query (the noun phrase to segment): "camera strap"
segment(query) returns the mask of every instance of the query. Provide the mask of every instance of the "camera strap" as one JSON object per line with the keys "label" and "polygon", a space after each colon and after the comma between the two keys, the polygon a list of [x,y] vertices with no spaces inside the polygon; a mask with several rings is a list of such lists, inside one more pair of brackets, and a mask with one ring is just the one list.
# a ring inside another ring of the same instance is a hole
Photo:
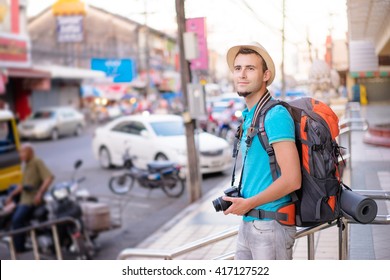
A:
{"label": "camera strap", "polygon": [[[245,151],[244,158],[242,166],[240,179],[238,187],[239,192],[241,193],[242,184],[242,180],[244,172],[245,165],[249,149],[252,143],[253,139],[258,133],[259,129],[255,127],[256,121],[262,109],[271,98],[271,95],[267,89],[265,93],[259,100],[256,105],[255,111],[251,125],[247,131],[247,137],[245,141],[246,145],[246,149]],[[240,149],[242,135],[243,125],[245,122],[245,118],[243,123],[239,126],[236,133],[236,137],[234,143],[233,152],[233,156],[235,159],[232,176],[231,186],[233,187],[235,182],[235,177],[237,161],[238,153]]]}

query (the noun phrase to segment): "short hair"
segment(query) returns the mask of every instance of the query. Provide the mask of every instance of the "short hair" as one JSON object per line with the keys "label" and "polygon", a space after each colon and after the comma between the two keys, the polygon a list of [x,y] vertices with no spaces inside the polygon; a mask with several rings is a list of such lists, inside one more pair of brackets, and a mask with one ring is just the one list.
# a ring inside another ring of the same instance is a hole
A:
{"label": "short hair", "polygon": [[26,143],[21,144],[20,149],[21,150],[25,149],[29,151],[32,156],[34,155],[34,149],[32,144],[28,142],[24,142]]}
{"label": "short hair", "polygon": [[252,49],[244,47],[241,47],[237,53],[235,58],[240,54],[246,55],[251,54],[255,54],[261,58],[262,64],[262,68],[263,72],[267,71],[268,69],[267,65],[265,61],[261,55],[259,53]]}

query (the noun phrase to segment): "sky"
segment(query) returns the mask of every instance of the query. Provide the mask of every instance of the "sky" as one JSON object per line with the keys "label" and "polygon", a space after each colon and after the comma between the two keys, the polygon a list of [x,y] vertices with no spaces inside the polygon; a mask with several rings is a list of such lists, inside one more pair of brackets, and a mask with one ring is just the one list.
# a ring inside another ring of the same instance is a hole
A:
{"label": "sky", "polygon": [[[281,31],[282,27],[282,0],[185,0],[186,6],[186,18],[201,17],[206,17],[208,47],[224,55],[229,47],[238,43],[254,41],[260,42],[270,53],[274,58],[276,66],[280,64],[282,55]],[[308,52],[307,38],[312,44],[313,57],[317,48],[319,57],[323,58],[326,35],[330,32],[334,40],[346,38],[347,26],[346,0],[285,0],[285,12],[286,16],[285,25],[285,61],[287,72],[295,72],[297,52]],[[133,19],[142,23],[146,20],[148,25],[156,29],[172,34],[176,33],[176,19],[175,0],[84,0],[84,2]],[[55,0],[28,0],[28,15],[33,16],[57,1]]]}

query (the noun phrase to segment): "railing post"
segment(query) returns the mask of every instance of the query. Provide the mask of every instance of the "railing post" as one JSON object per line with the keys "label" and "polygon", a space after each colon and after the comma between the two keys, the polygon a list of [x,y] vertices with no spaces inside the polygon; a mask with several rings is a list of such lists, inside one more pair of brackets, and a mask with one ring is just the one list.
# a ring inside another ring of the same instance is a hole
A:
{"label": "railing post", "polygon": [[307,236],[308,254],[308,260],[313,260],[315,259],[314,240],[314,234],[312,233]]}
{"label": "railing post", "polygon": [[12,236],[9,236],[10,240],[9,238],[9,246],[10,256],[12,260],[16,260],[16,254],[14,245],[13,238]]}
{"label": "railing post", "polygon": [[56,225],[53,224],[51,227],[54,241],[55,248],[56,254],[58,260],[62,260],[63,259],[62,256],[61,248],[58,236],[58,233]]}
{"label": "railing post", "polygon": [[347,260],[348,258],[349,239],[349,224],[345,218],[342,218],[342,222],[344,226],[344,229],[342,233],[342,245],[343,243],[342,250],[342,260]]}
{"label": "railing post", "polygon": [[32,242],[34,258],[35,260],[39,260],[40,259],[38,245],[36,238],[36,233],[34,229],[33,228],[30,232],[31,242]]}
{"label": "railing post", "polygon": [[349,176],[351,180],[352,174],[352,144],[351,137],[352,139],[351,133],[352,135],[352,130],[349,130],[348,133],[348,141],[349,157],[348,166]]}

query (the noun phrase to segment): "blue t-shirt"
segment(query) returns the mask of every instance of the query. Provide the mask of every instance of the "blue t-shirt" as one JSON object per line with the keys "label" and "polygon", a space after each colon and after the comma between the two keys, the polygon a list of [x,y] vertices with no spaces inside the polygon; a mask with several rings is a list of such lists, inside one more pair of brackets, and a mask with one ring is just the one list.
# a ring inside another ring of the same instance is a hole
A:
{"label": "blue t-shirt", "polygon": [[[253,139],[251,146],[248,151],[243,175],[241,195],[245,198],[250,198],[260,193],[273,183],[269,162],[269,156],[263,148],[257,135]],[[295,132],[294,123],[288,111],[281,105],[277,105],[268,111],[265,118],[265,128],[270,144],[283,141],[295,141]],[[243,127],[243,134],[241,140],[241,151],[244,158],[247,147],[245,141],[247,137],[247,130],[251,125],[256,107],[255,105],[251,110],[245,109],[243,113],[244,120]],[[289,195],[288,195],[275,201],[260,206],[255,209],[261,209],[267,211],[275,211],[282,205],[292,200]],[[257,219],[253,217],[244,217],[243,220],[248,222]]]}

